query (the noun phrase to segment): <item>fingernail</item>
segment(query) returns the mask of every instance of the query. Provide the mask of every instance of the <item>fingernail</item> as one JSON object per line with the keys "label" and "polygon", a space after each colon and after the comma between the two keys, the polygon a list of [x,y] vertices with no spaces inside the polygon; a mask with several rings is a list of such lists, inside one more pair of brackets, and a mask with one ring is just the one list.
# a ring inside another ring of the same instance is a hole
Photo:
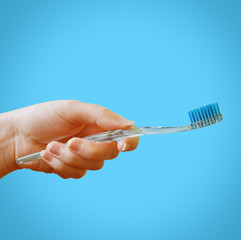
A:
{"label": "fingernail", "polygon": [[80,147],[80,145],[79,141],[75,140],[71,141],[70,141],[67,145],[69,148],[75,151],[78,151]]}
{"label": "fingernail", "polygon": [[42,151],[41,154],[42,158],[47,161],[50,162],[53,160],[53,157],[48,151],[44,150],[46,151]]}
{"label": "fingernail", "polygon": [[49,146],[51,147],[48,149],[49,152],[54,154],[58,156],[59,155],[61,154],[61,150],[60,146],[56,145],[58,144],[54,144]]}
{"label": "fingernail", "polygon": [[121,123],[126,125],[131,126],[135,123],[135,121],[129,120],[127,120],[123,118],[120,118],[118,119],[120,123],[121,121]]}
{"label": "fingernail", "polygon": [[128,150],[129,148],[129,144],[125,143],[124,144],[121,150],[123,152]]}

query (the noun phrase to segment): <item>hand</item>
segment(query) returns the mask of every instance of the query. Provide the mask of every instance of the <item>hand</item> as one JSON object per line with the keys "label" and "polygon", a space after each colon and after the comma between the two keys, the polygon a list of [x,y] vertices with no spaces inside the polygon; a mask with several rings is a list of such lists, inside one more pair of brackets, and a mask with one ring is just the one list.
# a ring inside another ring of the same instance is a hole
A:
{"label": "hand", "polygon": [[[121,139],[118,143],[115,141],[107,143],[93,142],[83,139],[82,137],[110,130],[123,129],[127,129],[133,126],[134,121],[129,121],[122,117],[99,105],[84,103],[73,100],[63,100],[44,103],[39,104],[0,115],[0,121],[5,124],[11,125],[11,135],[9,142],[1,152],[11,151],[15,154],[4,154],[7,156],[0,159],[0,166],[2,169],[0,176],[1,177],[12,171],[19,169],[26,168],[36,171],[40,171],[48,173],[55,173],[64,178],[82,178],[88,170],[97,170],[102,168],[104,164],[104,160],[112,159],[118,156],[119,151],[130,151],[135,149],[138,144],[139,138],[127,138]],[[16,164],[17,158],[42,150],[41,155],[42,159],[27,163],[21,164]]]}

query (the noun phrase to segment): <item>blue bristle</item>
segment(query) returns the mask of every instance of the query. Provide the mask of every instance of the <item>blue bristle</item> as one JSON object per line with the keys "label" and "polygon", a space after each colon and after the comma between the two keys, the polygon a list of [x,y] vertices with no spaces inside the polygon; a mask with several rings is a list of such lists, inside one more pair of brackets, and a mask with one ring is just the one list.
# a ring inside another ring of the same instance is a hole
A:
{"label": "blue bristle", "polygon": [[202,121],[203,119],[204,121],[205,117],[201,108],[199,108],[199,111],[201,118]]}
{"label": "blue bristle", "polygon": [[211,103],[209,106],[211,114],[212,117],[216,115],[214,109],[213,111],[213,107]]}
{"label": "blue bristle", "polygon": [[193,116],[193,111],[190,111],[189,114],[191,122],[195,122],[194,115]]}
{"label": "blue bristle", "polygon": [[215,104],[213,104],[211,105],[212,109],[212,110],[214,114],[214,116],[217,116],[218,114]]}
{"label": "blue bristle", "polygon": [[213,104],[215,105],[215,108],[217,112],[217,115],[221,114],[219,108],[218,103]]}
{"label": "blue bristle", "polygon": [[201,121],[202,117],[201,117],[199,109],[196,109],[196,112],[198,116],[199,121]]}
{"label": "blue bristle", "polygon": [[212,116],[215,116],[216,115],[215,111],[216,112],[214,108],[213,109],[213,104],[210,104],[209,106]]}
{"label": "blue bristle", "polygon": [[214,115],[212,108],[212,107],[211,103],[210,105],[208,105],[209,110],[212,118]]}
{"label": "blue bristle", "polygon": [[198,121],[197,120],[196,116],[195,111],[192,111],[194,122]]}
{"label": "blue bristle", "polygon": [[194,112],[195,120],[195,121],[199,121],[198,115],[196,110],[192,111]]}
{"label": "blue bristle", "polygon": [[203,120],[202,119],[202,116],[200,110],[200,108],[198,109],[197,110],[199,117],[199,121]]}
{"label": "blue bristle", "polygon": [[203,114],[204,118],[205,119],[209,118],[208,117],[204,107],[201,107],[201,110]]}
{"label": "blue bristle", "polygon": [[206,119],[209,118],[207,116],[207,112],[206,114],[205,108],[202,107],[201,109],[205,120]]}
{"label": "blue bristle", "polygon": [[218,115],[217,112],[215,105],[216,104],[212,104],[212,106],[213,116],[217,116]]}
{"label": "blue bristle", "polygon": [[193,118],[194,123],[196,120],[195,115],[193,110],[192,113],[191,111]]}
{"label": "blue bristle", "polygon": [[211,118],[212,116],[211,112],[210,111],[209,105],[208,105],[206,106],[205,107],[205,108],[208,118]]}
{"label": "blue bristle", "polygon": [[197,109],[199,115],[199,119],[202,120],[202,114],[200,110],[200,108]]}
{"label": "blue bristle", "polygon": [[[218,103],[212,103],[214,104],[210,104],[191,111],[189,111],[189,115],[191,123],[200,122],[200,121],[204,121],[205,124],[209,123],[210,125],[210,120],[207,119],[211,119],[220,115],[220,111],[219,108]],[[207,120],[208,122],[205,121]]]}
{"label": "blue bristle", "polygon": [[214,103],[213,105],[212,103],[211,108],[212,106],[213,116],[217,116],[217,111]]}
{"label": "blue bristle", "polygon": [[195,122],[194,121],[193,117],[192,112],[188,112],[190,120],[191,120],[191,123]]}

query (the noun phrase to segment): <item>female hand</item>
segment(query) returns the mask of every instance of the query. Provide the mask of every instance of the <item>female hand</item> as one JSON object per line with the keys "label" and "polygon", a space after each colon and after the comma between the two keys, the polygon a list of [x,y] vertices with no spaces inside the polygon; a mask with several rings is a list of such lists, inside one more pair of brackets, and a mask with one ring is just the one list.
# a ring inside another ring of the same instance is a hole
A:
{"label": "female hand", "polygon": [[[12,171],[19,169],[25,168],[48,173],[55,173],[64,178],[82,178],[88,170],[98,170],[102,168],[105,160],[112,159],[118,156],[119,151],[130,151],[135,149],[138,144],[139,138],[127,138],[121,139],[118,143],[115,141],[107,143],[93,142],[83,139],[82,137],[110,130],[123,129],[127,129],[133,126],[134,121],[129,121],[122,117],[103,107],[98,105],[85,103],[74,100],[63,100],[43,103],[20,109],[0,115],[0,127],[2,131],[3,125],[9,125],[0,134],[0,139],[8,138],[8,143],[4,144],[1,149],[0,172],[0,178]],[[16,164],[16,159],[29,154],[43,150],[41,154],[42,159],[27,163],[21,164]]]}

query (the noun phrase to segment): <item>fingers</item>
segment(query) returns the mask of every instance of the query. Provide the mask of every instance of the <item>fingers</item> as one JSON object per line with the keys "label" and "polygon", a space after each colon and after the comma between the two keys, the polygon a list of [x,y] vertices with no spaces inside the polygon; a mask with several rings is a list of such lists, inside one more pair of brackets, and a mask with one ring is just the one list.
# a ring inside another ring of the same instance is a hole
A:
{"label": "fingers", "polygon": [[87,140],[76,138],[74,138],[69,141],[67,145],[57,142],[51,142],[47,147],[45,152],[44,150],[41,154],[42,159],[50,165],[53,169],[53,171],[63,178],[70,178],[68,177],[76,178],[80,178],[85,175],[87,170],[98,170],[102,168],[104,164],[104,160],[111,159],[117,157],[119,152],[117,146],[117,142],[103,143],[95,143]]}
{"label": "fingers", "polygon": [[66,164],[55,156],[46,150],[41,153],[42,157],[42,159],[50,165],[58,175],[62,177],[64,176],[68,177],[68,176],[73,178],[78,179],[82,177],[86,174],[87,170],[88,169],[80,169],[72,167]]}
{"label": "fingers", "polygon": [[113,142],[106,143],[98,142],[94,142],[79,138],[74,138],[70,140],[69,140],[67,144],[67,147],[78,155],[88,160],[96,161],[112,159],[117,157],[119,153],[118,149],[117,148],[117,142],[113,141]]}
{"label": "fingers", "polygon": [[[95,124],[105,130],[127,129],[133,127],[134,127],[134,121],[130,121],[104,107],[98,105],[79,102],[80,101],[69,101],[69,103],[72,107],[67,108],[72,110],[71,111],[70,115],[77,121],[83,121],[84,123],[91,124]],[[138,145],[139,141],[139,137],[135,137],[137,138],[125,138],[120,140],[118,144],[118,150],[121,151],[130,151],[136,149]],[[91,131],[88,129],[86,129],[86,131]],[[77,111],[73,111],[74,108]]]}
{"label": "fingers", "polygon": [[71,138],[66,145],[62,143],[58,142],[52,142],[48,144],[46,150],[41,152],[41,156],[44,161],[52,168],[54,173],[57,173],[60,177],[65,178],[75,178],[77,179],[82,177],[86,174],[87,170],[98,170],[102,168],[105,160],[112,159],[117,157],[120,151],[129,151],[134,150],[137,146],[139,141],[139,137],[135,137],[131,138],[122,138],[117,145],[116,141],[111,142],[107,143],[99,142],[94,142],[79,138]]}
{"label": "fingers", "polygon": [[96,124],[105,130],[127,129],[131,127],[134,123],[133,121],[128,120],[117,114],[104,107],[94,104],[85,103],[78,101],[74,100],[70,100],[72,101],[63,101],[65,102],[60,101],[60,105],[59,108],[60,114],[70,121],[78,125],[83,123],[88,124]]}

